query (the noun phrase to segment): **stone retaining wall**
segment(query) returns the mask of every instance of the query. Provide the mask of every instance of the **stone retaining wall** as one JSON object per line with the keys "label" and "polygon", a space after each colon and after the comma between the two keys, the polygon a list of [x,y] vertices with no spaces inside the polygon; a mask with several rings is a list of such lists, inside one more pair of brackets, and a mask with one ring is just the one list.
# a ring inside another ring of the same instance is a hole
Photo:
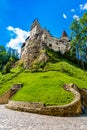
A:
{"label": "stone retaining wall", "polygon": [[10,98],[23,86],[20,84],[14,84],[11,89],[10,88],[7,92],[0,96],[0,104],[4,104],[8,103]]}
{"label": "stone retaining wall", "polygon": [[8,105],[7,103],[6,106],[6,107],[12,109],[26,112],[30,112],[35,113],[48,115],[57,116],[74,116],[78,115],[82,113],[82,109],[81,98],[80,93],[78,92],[74,89],[72,84],[68,85],[66,85],[63,87],[67,90],[72,92],[75,96],[73,101],[69,104],[62,106],[46,106],[42,103],[33,103],[23,102],[9,101]]}
{"label": "stone retaining wall", "polygon": [[1,96],[0,97],[0,104],[4,104],[8,103],[8,102],[10,98],[10,96],[11,90],[10,90]]}
{"label": "stone retaining wall", "polygon": [[87,110],[87,89],[85,89],[77,88],[79,93],[80,93],[81,97],[82,104]]}

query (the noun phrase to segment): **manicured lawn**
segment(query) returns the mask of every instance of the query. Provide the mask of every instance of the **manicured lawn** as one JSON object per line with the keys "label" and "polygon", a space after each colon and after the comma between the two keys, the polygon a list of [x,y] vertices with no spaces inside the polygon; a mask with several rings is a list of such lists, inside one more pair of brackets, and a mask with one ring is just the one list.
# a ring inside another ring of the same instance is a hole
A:
{"label": "manicured lawn", "polygon": [[[51,105],[57,105],[57,104],[59,105],[68,103],[72,101],[73,97],[73,95],[69,92],[68,92],[63,89],[63,85],[66,81],[69,78],[65,76],[67,75],[63,75],[59,72],[55,71],[54,72],[50,71],[48,72],[31,73],[21,73],[23,74],[19,75],[19,78],[18,78],[21,82],[23,79],[24,83],[24,87],[13,97],[13,100],[23,101],[36,102],[42,102],[48,105],[50,104]],[[15,79],[15,80],[19,81],[16,79]]]}

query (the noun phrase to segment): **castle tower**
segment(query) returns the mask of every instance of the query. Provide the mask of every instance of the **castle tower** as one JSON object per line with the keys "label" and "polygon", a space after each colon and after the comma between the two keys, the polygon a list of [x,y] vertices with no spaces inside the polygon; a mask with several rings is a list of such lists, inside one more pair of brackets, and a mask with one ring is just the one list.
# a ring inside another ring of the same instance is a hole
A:
{"label": "castle tower", "polygon": [[63,40],[67,40],[68,42],[68,36],[65,30],[64,30],[62,34],[61,40],[62,39]]}
{"label": "castle tower", "polygon": [[38,19],[35,19],[32,24],[30,30],[30,37],[31,39],[34,38],[35,35],[40,33],[41,29],[41,27],[38,21]]}

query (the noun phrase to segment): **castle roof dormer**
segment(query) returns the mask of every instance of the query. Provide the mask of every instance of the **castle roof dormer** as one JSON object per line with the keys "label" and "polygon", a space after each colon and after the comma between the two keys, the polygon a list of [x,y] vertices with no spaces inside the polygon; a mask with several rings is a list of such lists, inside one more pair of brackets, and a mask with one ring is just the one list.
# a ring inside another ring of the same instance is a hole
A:
{"label": "castle roof dormer", "polygon": [[62,34],[61,40],[62,39],[63,40],[67,40],[68,42],[68,36],[65,30],[64,30]]}
{"label": "castle roof dormer", "polygon": [[68,36],[65,30],[64,30],[62,34],[62,37],[68,37]]}

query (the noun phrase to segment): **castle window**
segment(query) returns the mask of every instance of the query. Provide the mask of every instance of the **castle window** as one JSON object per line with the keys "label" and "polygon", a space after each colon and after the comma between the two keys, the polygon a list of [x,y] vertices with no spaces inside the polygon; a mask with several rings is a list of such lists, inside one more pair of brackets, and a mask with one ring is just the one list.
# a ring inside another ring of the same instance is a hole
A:
{"label": "castle window", "polygon": [[25,46],[26,42],[25,42],[22,44],[22,48]]}
{"label": "castle window", "polygon": [[58,50],[60,50],[60,47],[58,47]]}
{"label": "castle window", "polygon": [[49,44],[49,47],[52,47],[52,44]]}

